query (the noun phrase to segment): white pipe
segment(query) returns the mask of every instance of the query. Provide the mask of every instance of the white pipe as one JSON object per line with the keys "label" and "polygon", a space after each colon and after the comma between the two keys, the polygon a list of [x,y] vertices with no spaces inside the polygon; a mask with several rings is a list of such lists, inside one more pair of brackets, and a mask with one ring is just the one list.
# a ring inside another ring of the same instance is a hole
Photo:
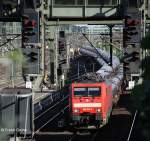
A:
{"label": "white pipe", "polygon": [[86,47],[83,47],[79,49],[79,52],[83,55],[87,55],[95,58],[95,59],[102,67],[95,73],[101,77],[99,78],[105,79],[109,79],[109,78],[114,71],[115,71],[116,75],[111,79],[112,85],[113,96],[114,94],[115,96],[115,91],[119,89],[120,84],[123,78],[123,67],[124,66],[120,65],[120,62],[118,58],[119,57],[113,56],[112,60],[113,59],[112,67],[107,64],[101,57],[102,56],[108,63],[110,60],[110,54],[98,48],[97,51],[93,48],[92,47],[87,45]]}
{"label": "white pipe", "polygon": [[[101,56],[103,56],[104,59],[108,62],[110,62],[110,54],[105,51],[104,51],[99,48],[98,47],[96,52],[96,50],[92,47],[88,45],[84,46],[86,47],[82,47],[82,49],[89,51],[93,53],[96,53],[98,57],[98,53],[97,52],[98,51]],[[119,57],[113,56],[112,58],[113,60],[112,65],[113,69],[116,69],[120,63],[119,59],[117,58]]]}

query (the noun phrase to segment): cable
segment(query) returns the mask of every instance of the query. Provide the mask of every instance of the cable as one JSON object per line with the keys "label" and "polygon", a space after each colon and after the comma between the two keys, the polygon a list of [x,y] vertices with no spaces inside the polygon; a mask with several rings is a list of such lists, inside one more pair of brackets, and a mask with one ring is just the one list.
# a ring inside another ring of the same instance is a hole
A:
{"label": "cable", "polygon": [[[7,34],[7,36],[17,35],[21,35],[19,34],[16,33],[12,34]],[[0,34],[0,36],[4,36],[5,38],[6,34]]]}
{"label": "cable", "polygon": [[90,44],[96,51],[101,58],[108,64],[110,63],[101,55],[97,49],[91,42],[92,41],[88,41],[90,40],[85,36],[87,34],[82,33],[82,34]]}
{"label": "cable", "polygon": [[99,34],[99,37],[103,40],[104,40],[108,43],[110,44],[117,49],[122,52],[123,52],[119,47],[112,43],[108,41],[103,37]]}
{"label": "cable", "polygon": [[6,42],[0,45],[0,47],[1,47],[13,40],[22,35],[20,34],[14,37],[15,38],[10,39]]}

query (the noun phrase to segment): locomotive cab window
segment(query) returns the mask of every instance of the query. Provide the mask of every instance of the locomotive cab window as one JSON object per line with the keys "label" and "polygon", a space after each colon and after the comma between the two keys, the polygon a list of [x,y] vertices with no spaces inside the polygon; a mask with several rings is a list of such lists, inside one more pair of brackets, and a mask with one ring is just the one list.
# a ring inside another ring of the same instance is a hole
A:
{"label": "locomotive cab window", "polygon": [[85,87],[86,88],[81,87],[83,88],[74,88],[74,95],[77,96],[83,96],[81,97],[85,96],[84,97],[92,96],[93,97],[102,95],[101,94],[101,89],[99,88],[89,87],[91,88]]}
{"label": "locomotive cab window", "polygon": [[87,91],[86,88],[74,88],[74,95],[77,96],[81,96],[86,95]]}
{"label": "locomotive cab window", "polygon": [[88,88],[88,96],[100,96],[100,88]]}

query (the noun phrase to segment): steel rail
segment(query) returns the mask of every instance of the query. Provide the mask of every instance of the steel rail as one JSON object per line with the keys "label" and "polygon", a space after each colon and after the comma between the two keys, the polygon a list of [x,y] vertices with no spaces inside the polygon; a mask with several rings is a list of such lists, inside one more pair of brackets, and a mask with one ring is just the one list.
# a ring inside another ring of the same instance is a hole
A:
{"label": "steel rail", "polygon": [[72,141],[77,135],[78,134],[73,134],[73,136],[67,141]]}
{"label": "steel rail", "polygon": [[[62,113],[62,111],[61,109],[61,112],[58,113],[51,118],[43,125],[34,132],[34,134],[37,134],[39,132],[41,132],[39,131],[49,123],[52,121]],[[69,105],[67,105],[63,110],[67,110],[65,109],[69,108]]]}
{"label": "steel rail", "polygon": [[41,114],[34,118],[34,120],[36,120],[40,117],[46,113],[51,109],[53,108],[61,102],[65,100],[65,99],[69,97],[69,95],[66,96],[55,104],[51,107],[49,108]]}
{"label": "steel rail", "polygon": [[130,139],[133,129],[136,118],[138,111],[139,110],[136,110],[134,116],[131,126],[130,131],[128,135],[127,141],[130,141]]}
{"label": "steel rail", "polygon": [[[49,96],[53,94],[45,94],[45,95],[42,95],[34,99],[33,102],[36,102],[38,99],[42,98],[43,96]],[[33,103],[36,104],[36,103]],[[37,102],[38,103],[38,102]]]}
{"label": "steel rail", "polygon": [[94,141],[97,136],[99,132],[98,130],[92,137],[90,141]]}

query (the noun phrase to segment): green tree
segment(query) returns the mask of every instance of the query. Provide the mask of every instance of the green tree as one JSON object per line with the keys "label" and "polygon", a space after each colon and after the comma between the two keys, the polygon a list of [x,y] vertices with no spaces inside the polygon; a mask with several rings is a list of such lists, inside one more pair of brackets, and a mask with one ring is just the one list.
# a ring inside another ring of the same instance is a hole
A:
{"label": "green tree", "polygon": [[20,49],[15,49],[9,53],[8,56],[12,61],[20,62],[21,63],[25,63],[25,58]]}
{"label": "green tree", "polygon": [[150,115],[150,31],[146,36],[146,37],[142,39],[141,44],[141,46],[146,55],[142,61],[141,66],[141,67],[143,71],[143,75],[142,73],[143,80],[142,84],[135,86],[133,90],[132,89],[133,99],[133,107],[137,109],[138,109],[139,113],[139,120],[140,126],[142,130],[142,133],[144,137],[144,141],[150,141],[150,121],[149,123]]}

